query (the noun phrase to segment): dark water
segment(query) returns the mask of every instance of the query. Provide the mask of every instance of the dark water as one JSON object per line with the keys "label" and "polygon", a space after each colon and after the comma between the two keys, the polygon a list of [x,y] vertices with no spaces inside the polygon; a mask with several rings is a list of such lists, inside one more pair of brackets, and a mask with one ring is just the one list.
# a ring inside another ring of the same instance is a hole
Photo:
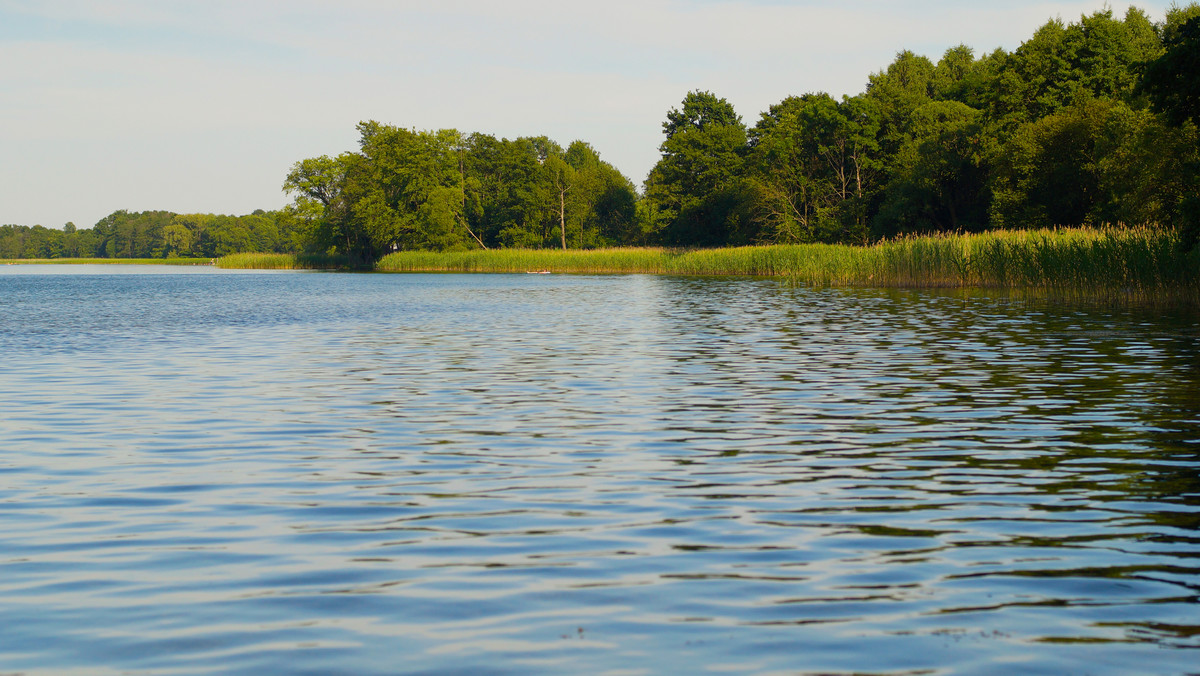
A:
{"label": "dark water", "polygon": [[616,276],[396,276],[11,266],[0,271],[0,674],[541,673],[1200,674],[1200,327],[1195,316],[931,292],[790,289],[769,281]]}

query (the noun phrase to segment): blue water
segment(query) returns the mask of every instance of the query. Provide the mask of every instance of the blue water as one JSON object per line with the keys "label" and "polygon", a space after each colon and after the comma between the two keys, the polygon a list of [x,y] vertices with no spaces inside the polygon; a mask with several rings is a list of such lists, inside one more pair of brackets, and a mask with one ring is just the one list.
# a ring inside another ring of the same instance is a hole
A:
{"label": "blue water", "polygon": [[623,276],[244,273],[207,268],[4,266],[0,282],[0,674],[746,673],[919,674],[1200,674],[1200,318],[1182,311],[1094,307],[957,292],[798,289],[763,280]]}

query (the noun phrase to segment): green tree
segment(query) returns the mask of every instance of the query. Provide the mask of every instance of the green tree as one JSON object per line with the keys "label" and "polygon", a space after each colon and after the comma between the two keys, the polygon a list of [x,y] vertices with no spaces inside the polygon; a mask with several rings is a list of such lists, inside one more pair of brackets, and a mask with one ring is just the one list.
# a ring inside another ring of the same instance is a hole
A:
{"label": "green tree", "polygon": [[24,257],[26,242],[31,229],[27,226],[15,225],[0,226],[0,258],[11,259],[16,259]]}
{"label": "green tree", "polygon": [[160,257],[164,255],[162,231],[173,221],[175,214],[167,211],[149,211],[134,213],[123,210],[119,210],[103,218],[92,228],[97,240],[96,244],[95,255],[99,257],[116,258],[137,258]]}
{"label": "green tree", "polygon": [[980,112],[958,101],[930,101],[914,111],[910,123],[911,137],[898,152],[894,163],[896,167],[875,220],[875,234],[886,237],[906,232],[930,232],[984,229],[987,222],[987,207],[979,122]]}
{"label": "green tree", "polygon": [[906,51],[901,51],[885,71],[873,74],[869,78],[866,93],[867,98],[874,102],[879,112],[880,119],[879,140],[883,156],[890,158],[895,157],[902,146],[909,142],[911,135],[910,125],[913,113],[931,100],[933,94],[935,67],[928,58]]}
{"label": "green tree", "polygon": [[1145,108],[1135,108],[1120,102],[1111,102],[1102,115],[1097,131],[1095,158],[1098,191],[1092,222],[1135,224],[1170,224],[1180,222],[1190,199],[1196,195],[1194,175],[1200,144],[1195,125],[1172,126],[1160,116]]}
{"label": "green tree", "polygon": [[52,235],[50,230],[40,225],[35,225],[28,230],[24,242],[24,246],[20,256],[22,258],[33,259],[39,259],[52,258],[51,245],[51,241]]}
{"label": "green tree", "polygon": [[930,85],[930,97],[939,100],[953,100],[969,104],[977,98],[981,85],[981,63],[974,58],[974,51],[966,45],[958,45],[947,50],[934,68]]}
{"label": "green tree", "polygon": [[611,165],[601,159],[598,153],[587,143],[578,140],[570,144],[562,157],[574,173],[572,188],[567,195],[569,211],[567,222],[567,240],[579,248],[631,243],[637,240],[639,233],[635,229],[635,207],[637,195],[632,183]]}
{"label": "green tree", "polygon": [[186,256],[192,253],[192,233],[186,226],[179,222],[178,216],[173,223],[163,228],[164,252],[167,257],[174,256]]}
{"label": "green tree", "polygon": [[1000,54],[995,57],[984,108],[1003,133],[1011,132],[1018,126],[1052,115],[1087,98],[1130,100],[1135,96],[1139,70],[1144,62],[1155,57],[1161,49],[1157,31],[1143,11],[1131,7],[1123,19],[1116,19],[1110,9],[1083,16],[1078,23],[1068,25],[1057,19],[1048,22],[1011,54]]}
{"label": "green tree", "polygon": [[1116,106],[1123,105],[1116,102],[1087,98],[1070,107],[1019,127],[1005,146],[1003,156],[997,161],[991,220],[994,225],[1001,227],[1031,227],[1072,226],[1095,222],[1098,216],[1097,207],[1101,201],[1100,162],[1104,148],[1102,137],[1106,122]]}
{"label": "green tree", "polygon": [[548,182],[552,190],[553,197],[557,199],[558,221],[560,230],[561,246],[563,250],[567,250],[566,225],[566,196],[576,184],[576,170],[559,155],[551,155],[544,160],[542,166]]}
{"label": "green tree", "polygon": [[78,257],[81,255],[80,248],[80,232],[76,225],[72,222],[68,221],[64,226],[62,231],[63,253],[63,257]]}
{"label": "green tree", "polygon": [[674,244],[698,244],[709,245],[736,242],[746,237],[739,230],[737,212],[742,205],[744,188],[740,183],[743,158],[747,151],[747,131],[729,102],[708,92],[693,91],[686,96],[680,108],[669,111],[663,126],[665,139],[660,147],[662,157],[647,177],[645,198],[651,202],[664,240]]}
{"label": "green tree", "polygon": [[361,261],[366,253],[367,242],[363,232],[354,224],[350,201],[346,192],[350,175],[356,170],[361,158],[353,153],[344,153],[336,157],[322,156],[297,162],[284,180],[284,191],[295,196],[287,212],[287,218],[294,223],[306,251],[323,253],[341,253]]}
{"label": "green tree", "polygon": [[1181,125],[1189,121],[1193,124],[1200,125],[1200,16],[1195,16],[1180,25],[1172,27],[1165,42],[1165,52],[1146,66],[1140,90],[1147,94],[1154,109],[1165,115],[1172,124]]}
{"label": "green tree", "polygon": [[[1186,8],[1176,8],[1169,14],[1165,34],[1165,51],[1161,56],[1147,65],[1139,90],[1146,93],[1154,109],[1163,114],[1172,125],[1194,136],[1196,127],[1200,125],[1200,7],[1193,3]],[[1200,164],[1194,152],[1181,168],[1180,175],[1186,185],[1186,196],[1180,201],[1177,218],[1181,225],[1184,247],[1193,248],[1200,242]]]}
{"label": "green tree", "polygon": [[464,160],[467,189],[467,214],[473,228],[485,243],[499,246],[533,248],[544,246],[548,242],[550,217],[550,192],[541,168],[540,149],[529,139],[499,139],[483,134],[472,134],[467,141],[467,149]]}
{"label": "green tree", "polygon": [[751,150],[747,173],[753,192],[753,213],[764,240],[779,242],[834,241],[861,241],[865,235],[865,207],[880,167],[878,136],[880,124],[877,103],[864,97],[846,98],[840,103],[824,93],[789,98],[771,108],[750,133]]}

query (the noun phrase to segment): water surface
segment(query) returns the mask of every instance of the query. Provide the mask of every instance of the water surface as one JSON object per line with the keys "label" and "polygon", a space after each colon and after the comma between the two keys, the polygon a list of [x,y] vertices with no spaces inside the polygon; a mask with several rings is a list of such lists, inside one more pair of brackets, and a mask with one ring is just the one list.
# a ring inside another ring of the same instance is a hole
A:
{"label": "water surface", "polygon": [[626,276],[241,273],[208,268],[5,266],[0,275],[0,672],[32,674],[486,673],[1186,674],[1200,671],[1200,331],[1196,316],[1163,311],[1086,307],[968,293],[798,289],[763,280]]}

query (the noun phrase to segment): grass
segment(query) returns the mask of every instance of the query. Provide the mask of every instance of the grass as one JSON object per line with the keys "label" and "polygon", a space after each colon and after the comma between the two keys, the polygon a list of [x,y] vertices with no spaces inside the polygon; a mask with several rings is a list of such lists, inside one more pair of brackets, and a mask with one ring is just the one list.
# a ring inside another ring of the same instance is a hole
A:
{"label": "grass", "polygon": [[[904,237],[868,246],[814,244],[761,246],[712,249],[622,248],[592,250],[508,249],[455,252],[399,252],[383,257],[374,269],[387,272],[414,272],[521,273],[528,272],[772,276],[811,286],[986,288],[1036,290],[1056,295],[1154,300],[1184,300],[1200,306],[1200,249],[1185,254],[1173,229],[1137,228],[1078,228]],[[219,266],[291,269],[345,266],[345,261],[270,254],[240,254],[219,259]]]}
{"label": "grass", "polygon": [[244,253],[226,255],[217,260],[217,266],[224,269],[279,269],[286,270],[309,269],[339,269],[349,267],[349,261],[343,257],[306,254]]}

